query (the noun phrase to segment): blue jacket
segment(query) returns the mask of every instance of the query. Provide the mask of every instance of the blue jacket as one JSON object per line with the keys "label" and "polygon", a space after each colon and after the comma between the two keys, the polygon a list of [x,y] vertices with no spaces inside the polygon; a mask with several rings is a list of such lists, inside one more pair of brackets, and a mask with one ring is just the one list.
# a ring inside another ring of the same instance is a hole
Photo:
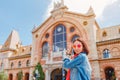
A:
{"label": "blue jacket", "polygon": [[92,72],[91,68],[87,55],[84,53],[80,53],[79,55],[72,60],[70,62],[70,59],[66,58],[64,60],[64,68],[66,68],[70,69],[70,80],[90,80],[91,76],[91,70]]}

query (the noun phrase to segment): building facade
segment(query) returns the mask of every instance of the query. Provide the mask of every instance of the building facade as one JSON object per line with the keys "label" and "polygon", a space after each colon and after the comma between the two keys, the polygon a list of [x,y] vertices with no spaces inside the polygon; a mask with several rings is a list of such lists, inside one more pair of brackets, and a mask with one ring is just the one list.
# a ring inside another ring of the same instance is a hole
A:
{"label": "building facade", "polygon": [[[1,69],[3,69],[3,61],[5,60],[7,64],[5,64],[4,70],[8,73],[9,77],[9,80],[17,80],[17,75],[19,71],[22,71],[24,76],[23,79],[26,80],[33,80],[33,74],[34,69],[38,62],[40,62],[43,68],[43,70],[45,74],[45,80],[61,80],[62,78],[62,55],[64,54],[64,50],[70,50],[71,48],[71,43],[74,39],[78,37],[83,39],[86,43],[89,50],[90,51],[88,57],[90,61],[92,67],[92,71],[91,80],[115,80],[115,79],[119,80],[120,78],[120,25],[110,27],[101,29],[95,19],[95,15],[93,9],[90,7],[86,14],[76,13],[70,11],[69,12],[67,7],[65,6],[63,1],[59,2],[61,3],[55,3],[53,9],[49,18],[43,23],[39,26],[32,30],[32,40],[33,38],[32,46],[23,46],[20,44],[19,37],[16,42],[13,40],[14,43],[11,42],[12,40],[10,37],[11,40],[7,40],[3,46],[1,48],[1,53],[0,51],[1,59]],[[6,49],[4,48],[6,48],[5,44],[9,45],[10,47],[10,42],[12,46],[14,45],[14,47]],[[65,72],[64,77],[66,74],[68,69],[64,69]],[[13,37],[14,38],[18,36]],[[17,34],[16,32],[15,35]]]}
{"label": "building facade", "polygon": [[[67,50],[71,48],[70,47],[71,41],[78,37],[82,38],[88,45],[90,52],[88,56],[92,67],[92,75],[91,79],[94,80],[112,80],[117,79],[119,80],[120,78],[119,74],[120,74],[119,70],[120,70],[119,66],[120,54],[119,42],[120,38],[120,26],[114,26],[107,28],[105,28],[101,29],[95,19],[95,15],[93,9],[90,7],[86,14],[75,13],[68,11],[68,8],[61,2],[62,3],[54,4],[54,8],[51,12],[51,16],[41,25],[34,29],[32,33],[33,35],[33,49],[32,53],[31,60],[33,64],[31,65],[35,65],[34,61],[35,62],[36,61],[40,62],[43,66],[46,76],[46,80],[54,80],[54,77],[61,77],[62,59],[62,53],[61,51],[65,49]],[[34,58],[33,56],[34,54]]]}

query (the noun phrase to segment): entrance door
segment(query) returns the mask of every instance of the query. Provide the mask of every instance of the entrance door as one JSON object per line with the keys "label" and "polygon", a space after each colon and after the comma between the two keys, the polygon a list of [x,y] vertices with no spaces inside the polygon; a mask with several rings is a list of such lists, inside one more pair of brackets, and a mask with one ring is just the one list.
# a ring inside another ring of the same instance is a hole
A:
{"label": "entrance door", "polygon": [[11,74],[9,74],[9,80],[13,80],[13,75]]}
{"label": "entrance door", "polygon": [[116,80],[114,69],[111,67],[109,67],[105,69],[105,72],[106,80]]}
{"label": "entrance door", "polygon": [[29,73],[26,73],[25,76],[25,80],[29,80]]}
{"label": "entrance door", "polygon": [[[53,70],[51,74],[51,80],[62,80],[62,69],[60,68],[61,69],[58,68],[54,70]],[[65,73],[64,79],[65,77],[67,72],[64,70],[64,75]]]}

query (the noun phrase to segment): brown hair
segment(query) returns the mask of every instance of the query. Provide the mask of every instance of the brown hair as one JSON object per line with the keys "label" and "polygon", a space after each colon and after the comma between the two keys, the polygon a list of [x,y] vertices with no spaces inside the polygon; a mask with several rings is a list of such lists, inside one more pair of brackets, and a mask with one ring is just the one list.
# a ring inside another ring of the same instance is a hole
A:
{"label": "brown hair", "polygon": [[[76,38],[73,42],[73,43],[77,41],[81,42],[83,46],[83,51],[81,52],[86,52],[87,56],[89,52],[89,50],[86,43],[81,39],[80,38]],[[74,51],[74,53],[75,53],[75,52]]]}

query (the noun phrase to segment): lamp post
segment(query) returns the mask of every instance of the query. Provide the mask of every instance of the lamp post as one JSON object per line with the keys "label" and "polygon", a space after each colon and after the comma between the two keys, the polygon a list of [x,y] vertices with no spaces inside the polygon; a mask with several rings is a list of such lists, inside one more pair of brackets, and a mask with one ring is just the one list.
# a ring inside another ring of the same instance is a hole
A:
{"label": "lamp post", "polygon": [[35,70],[36,78],[35,76],[36,80],[38,80],[39,77],[40,79],[40,74],[38,70],[38,69]]}
{"label": "lamp post", "polygon": [[[62,63],[62,80],[65,80],[65,75],[64,68],[63,64],[65,63]],[[64,56],[65,54],[65,48],[62,52],[62,61],[64,58],[63,54]]]}

